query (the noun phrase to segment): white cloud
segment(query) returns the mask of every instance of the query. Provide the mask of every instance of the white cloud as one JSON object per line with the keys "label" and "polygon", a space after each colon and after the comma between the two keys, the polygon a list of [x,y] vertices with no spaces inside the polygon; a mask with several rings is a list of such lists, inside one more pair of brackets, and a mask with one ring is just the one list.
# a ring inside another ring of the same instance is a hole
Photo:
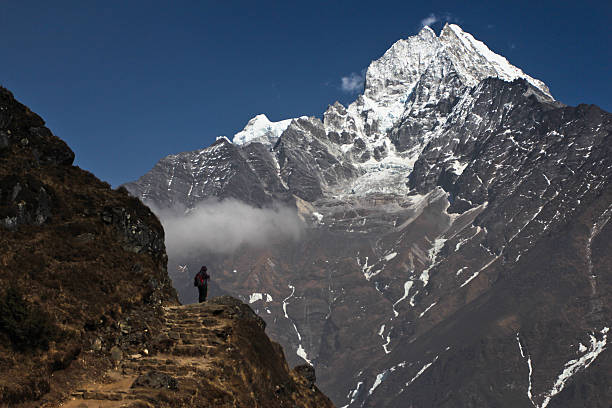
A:
{"label": "white cloud", "polygon": [[250,246],[261,247],[288,240],[298,240],[303,230],[303,223],[298,217],[296,211],[287,207],[265,208],[255,208],[236,200],[208,200],[186,213],[183,209],[161,210],[151,207],[160,219],[165,231],[166,245],[169,256],[175,259],[194,256],[204,253],[213,254],[229,254],[246,245]]}
{"label": "white cloud", "polygon": [[421,20],[421,27],[430,26],[435,23],[441,20],[435,15],[436,14],[430,13],[430,15],[426,17]]}
{"label": "white cloud", "polygon": [[352,93],[360,92],[364,86],[365,75],[365,71],[363,71],[359,74],[355,73],[354,72],[347,76],[341,77],[341,87],[342,91]]}
{"label": "white cloud", "polygon": [[431,13],[426,17],[421,20],[421,28],[432,25],[439,22],[460,22],[458,18],[449,13],[437,14]]}

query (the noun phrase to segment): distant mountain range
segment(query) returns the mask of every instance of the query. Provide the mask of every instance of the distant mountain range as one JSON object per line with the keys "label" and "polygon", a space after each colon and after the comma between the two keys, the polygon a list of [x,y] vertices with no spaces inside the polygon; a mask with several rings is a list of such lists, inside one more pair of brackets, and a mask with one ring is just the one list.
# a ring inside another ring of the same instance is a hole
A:
{"label": "distant mountain range", "polygon": [[[414,36],[397,42],[367,69],[364,92],[347,108],[336,101],[320,118],[306,116],[272,123],[263,115],[255,116],[232,140],[220,138],[208,148],[164,157],[146,175],[124,187],[163,214],[167,209],[188,216],[212,200],[239,201],[255,208],[288,207],[303,220],[304,230],[299,239],[249,245],[229,254],[207,249],[186,256],[170,253],[170,271],[181,265],[197,266],[205,259],[214,274],[215,290],[247,300],[266,321],[271,337],[283,345],[291,363],[308,362],[316,368],[319,387],[340,407],[608,407],[612,399],[612,355],[608,346],[612,281],[612,139],[612,115],[590,104],[571,108],[555,100],[544,83],[527,75],[455,24],[446,25],[438,36],[427,26]],[[189,275],[170,272],[182,299],[194,300]]]}

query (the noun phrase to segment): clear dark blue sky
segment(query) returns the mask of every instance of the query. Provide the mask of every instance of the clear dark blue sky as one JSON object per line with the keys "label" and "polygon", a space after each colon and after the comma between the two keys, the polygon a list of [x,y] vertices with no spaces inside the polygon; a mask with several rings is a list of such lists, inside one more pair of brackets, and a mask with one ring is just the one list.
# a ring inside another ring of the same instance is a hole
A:
{"label": "clear dark blue sky", "polygon": [[397,40],[415,34],[420,29],[421,21],[433,13],[440,21],[431,25],[438,33],[445,19],[455,22],[529,74],[546,82],[554,96],[566,104],[593,103],[612,111],[612,6],[610,1],[534,1],[492,2],[328,1],[67,1],[3,1],[0,10],[0,84],[10,89],[19,100],[41,115],[53,132],[68,142],[77,155],[76,164],[115,186],[135,179],[150,169],[164,155],[208,146],[217,135],[234,135],[253,115],[265,112],[272,121],[303,115],[320,115],[335,99],[348,104],[356,95],[341,91],[341,77],[360,72]]}

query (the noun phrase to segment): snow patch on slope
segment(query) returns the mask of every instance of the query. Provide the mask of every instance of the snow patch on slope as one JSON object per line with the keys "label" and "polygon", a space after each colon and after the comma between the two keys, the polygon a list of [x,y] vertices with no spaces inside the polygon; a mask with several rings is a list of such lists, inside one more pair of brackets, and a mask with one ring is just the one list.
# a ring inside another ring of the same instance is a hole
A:
{"label": "snow patch on slope", "polygon": [[[404,293],[401,298],[398,299],[392,306],[392,307],[395,317],[399,317],[399,313],[395,308],[396,305],[408,297],[410,290],[413,285],[413,281],[411,280],[407,280],[404,284]],[[410,306],[413,306],[412,302]]]}
{"label": "snow patch on slope", "polygon": [[590,366],[604,349],[607,343],[607,334],[609,331],[609,327],[605,327],[599,332],[602,336],[601,340],[599,340],[592,334],[589,335],[590,339],[590,344],[585,354],[579,358],[570,361],[566,363],[563,370],[556,380],[551,390],[547,394],[540,407],[538,408],[546,408],[552,398],[563,390],[568,380],[578,372],[587,368]]}
{"label": "snow patch on slope", "polygon": [[259,300],[264,300],[266,303],[274,301],[270,294],[264,293],[252,293],[249,298],[249,304],[251,304]]}
{"label": "snow patch on slope", "polygon": [[283,304],[282,306],[285,318],[287,318],[292,324],[297,336],[298,340],[298,347],[296,353],[297,355],[306,361],[309,365],[313,365],[312,361],[309,359],[307,353],[302,345],[302,337],[296,325],[294,320],[287,314],[287,310],[288,300],[294,296],[295,292],[295,286],[289,284],[288,288],[292,290],[291,294],[283,300]]}
{"label": "snow patch on slope", "polygon": [[528,386],[527,395],[533,406],[538,407],[533,400],[532,389],[532,376],[533,370],[532,366],[531,357],[529,354],[524,352],[521,342],[520,337],[517,331],[516,338],[522,359],[527,358],[527,363],[529,372],[528,375]]}
{"label": "snow patch on slope", "polygon": [[438,357],[437,355],[431,362],[424,365],[411,380],[406,383],[405,386],[409,386],[410,385],[415,381],[432,365],[437,361]]}
{"label": "snow patch on slope", "polygon": [[364,384],[363,381],[359,381],[357,384],[355,389],[349,392],[347,396],[350,400],[349,404],[345,405],[340,408],[348,408],[356,399],[359,395],[361,390],[362,385]]}
{"label": "snow patch on slope", "polygon": [[546,408],[553,397],[563,391],[567,382],[571,378],[577,373],[584,370],[590,366],[603,351],[607,344],[607,335],[609,331],[609,327],[604,327],[596,338],[595,333],[589,333],[590,343],[588,348],[580,343],[578,353],[583,353],[582,357],[568,361],[564,366],[563,370],[556,379],[550,391],[539,395],[544,397],[541,404],[534,402],[532,374],[533,376],[533,369],[531,357],[524,348],[518,332],[516,338],[521,356],[527,363],[529,371],[527,395],[532,404],[536,408]]}

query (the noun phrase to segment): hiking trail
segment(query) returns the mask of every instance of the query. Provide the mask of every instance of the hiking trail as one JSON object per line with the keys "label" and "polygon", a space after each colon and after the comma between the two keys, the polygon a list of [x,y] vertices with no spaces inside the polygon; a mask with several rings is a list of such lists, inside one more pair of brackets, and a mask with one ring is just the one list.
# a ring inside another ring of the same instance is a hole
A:
{"label": "hiking trail", "polygon": [[[71,398],[60,406],[68,408],[148,408],[164,406],[228,406],[304,406],[306,394],[314,392],[322,396],[314,386],[314,380],[309,380],[297,370],[289,370],[282,354],[282,349],[275,343],[270,342],[264,332],[265,323],[245,304],[229,297],[220,297],[204,303],[179,306],[163,307],[163,321],[162,335],[165,340],[165,350],[150,356],[135,355],[125,356],[112,368],[108,370],[102,380],[85,384],[72,394]],[[272,401],[265,402],[272,395]],[[203,399],[209,403],[202,405]]]}

